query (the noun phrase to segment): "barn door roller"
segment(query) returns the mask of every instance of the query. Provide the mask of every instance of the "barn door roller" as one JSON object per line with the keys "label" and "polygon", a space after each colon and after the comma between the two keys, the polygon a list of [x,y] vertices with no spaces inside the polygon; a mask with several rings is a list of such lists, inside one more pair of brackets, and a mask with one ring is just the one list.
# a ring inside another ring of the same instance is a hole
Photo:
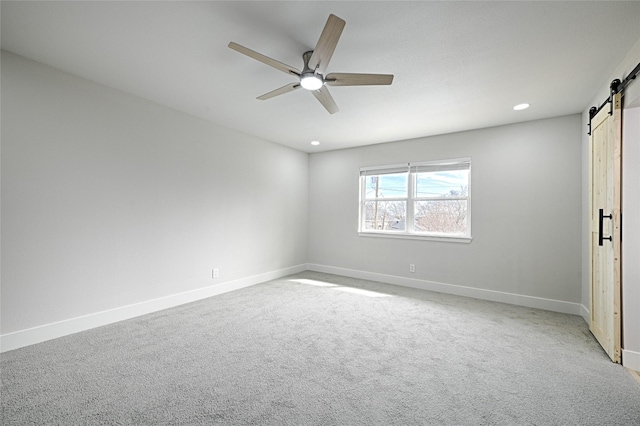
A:
{"label": "barn door roller", "polygon": [[613,115],[613,95],[623,92],[628,85],[634,80],[635,80],[638,74],[640,74],[640,62],[630,73],[626,78],[622,81],[618,79],[613,80],[610,86],[610,94],[608,98],[598,107],[594,107],[590,108],[589,112],[588,135],[591,135],[592,130],[591,125],[591,121],[600,110],[608,103],[611,103],[610,108],[609,115]]}

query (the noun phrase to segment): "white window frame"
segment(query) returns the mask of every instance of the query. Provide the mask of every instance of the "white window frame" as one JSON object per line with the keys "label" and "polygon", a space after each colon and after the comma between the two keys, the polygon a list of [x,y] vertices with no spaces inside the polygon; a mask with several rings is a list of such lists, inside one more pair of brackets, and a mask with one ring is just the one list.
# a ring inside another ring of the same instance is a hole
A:
{"label": "white window frame", "polygon": [[[358,235],[365,237],[397,238],[468,243],[472,242],[471,229],[471,157],[410,163],[382,166],[364,167],[360,168],[360,178],[359,182],[360,188]],[[366,198],[366,176],[395,173],[408,173],[408,180],[407,197],[384,197],[383,201],[406,201],[405,231],[387,230],[378,230],[364,229],[366,214],[365,203],[372,200]],[[433,201],[453,200],[467,200],[467,229],[465,235],[418,232],[414,230],[414,207],[416,202],[421,201]],[[469,169],[468,191],[466,196],[441,198],[443,197],[417,197],[415,193],[417,173],[427,171],[461,170],[462,169]]]}

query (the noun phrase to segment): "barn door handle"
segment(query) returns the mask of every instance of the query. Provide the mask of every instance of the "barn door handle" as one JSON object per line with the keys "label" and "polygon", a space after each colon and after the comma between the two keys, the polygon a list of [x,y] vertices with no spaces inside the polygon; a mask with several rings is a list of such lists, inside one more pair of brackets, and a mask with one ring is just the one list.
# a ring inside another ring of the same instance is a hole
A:
{"label": "barn door handle", "polygon": [[612,236],[604,237],[603,234],[603,220],[604,218],[613,219],[613,214],[605,215],[604,216],[603,209],[599,209],[599,246],[603,246],[603,240],[607,240],[612,241]]}

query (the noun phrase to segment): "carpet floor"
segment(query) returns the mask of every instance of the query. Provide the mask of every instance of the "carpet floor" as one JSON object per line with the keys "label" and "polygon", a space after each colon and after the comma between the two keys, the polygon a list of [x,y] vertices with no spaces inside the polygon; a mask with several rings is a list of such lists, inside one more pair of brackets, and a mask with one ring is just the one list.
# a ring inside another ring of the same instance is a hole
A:
{"label": "carpet floor", "polygon": [[640,386],[622,366],[613,364],[595,341],[581,317],[311,272],[305,272],[178,307],[4,353],[0,358],[2,387],[0,424],[7,425],[166,425],[171,424],[276,425],[640,425]]}

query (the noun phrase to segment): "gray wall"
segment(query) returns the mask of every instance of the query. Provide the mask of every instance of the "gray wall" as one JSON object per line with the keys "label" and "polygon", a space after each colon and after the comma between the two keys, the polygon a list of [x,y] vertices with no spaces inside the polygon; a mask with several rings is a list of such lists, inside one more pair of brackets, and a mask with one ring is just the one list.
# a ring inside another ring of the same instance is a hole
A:
{"label": "gray wall", "polygon": [[[239,133],[59,71],[3,51],[2,56],[2,189],[2,239],[1,334],[5,334],[175,294],[306,263],[307,251],[308,155]],[[211,269],[220,268],[220,279],[212,280]]]}
{"label": "gray wall", "polygon": [[[309,249],[309,263],[354,271],[370,271],[382,277],[404,277],[420,280],[576,303],[581,302],[581,115],[562,117],[466,132],[322,153],[312,154],[310,162]],[[473,240],[470,244],[363,237],[357,236],[359,167],[463,157],[472,157],[471,195]],[[409,273],[409,263],[416,264],[416,273]]]}

